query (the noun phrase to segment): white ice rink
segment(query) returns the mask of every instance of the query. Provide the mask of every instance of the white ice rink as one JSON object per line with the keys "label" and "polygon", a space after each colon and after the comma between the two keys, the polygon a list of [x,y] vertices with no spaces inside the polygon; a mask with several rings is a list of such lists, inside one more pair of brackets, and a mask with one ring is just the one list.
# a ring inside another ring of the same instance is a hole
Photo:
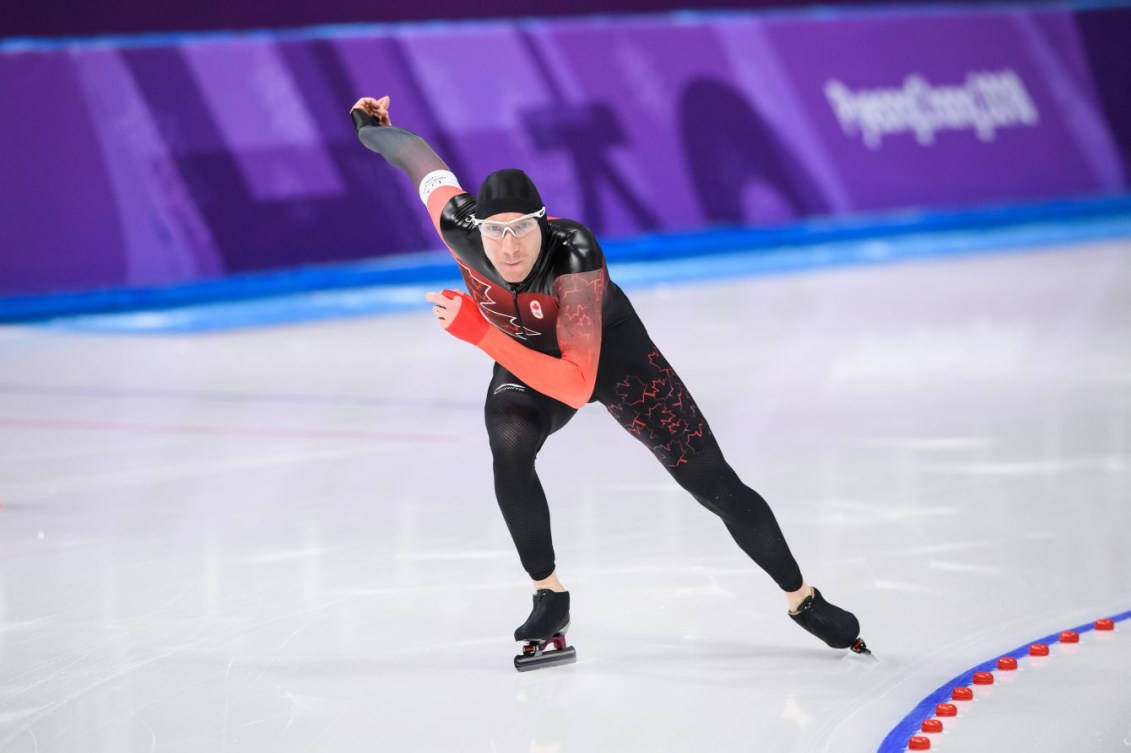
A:
{"label": "white ice rink", "polygon": [[[192,335],[87,334],[30,327],[0,327],[0,753],[342,753],[754,753],[784,751],[872,752],[918,703],[959,674],[1040,637],[1131,610],[1131,242],[1095,242],[1083,246],[629,290],[653,337],[687,383],[740,476],[769,500],[809,581],[859,616],[878,661],[828,649],[790,622],[775,586],[732,542],[720,522],[677,488],[657,462],[598,406],[588,406],[542,450],[539,469],[551,503],[560,576],[572,593],[575,665],[518,674],[510,634],[530,611],[529,587],[494,502],[481,408],[491,364],[482,353],[437,331],[424,304],[419,312],[258,330]],[[1087,632],[1074,652],[1061,647],[976,694],[932,746],[932,751],[1131,751],[1131,620],[1109,633]]]}

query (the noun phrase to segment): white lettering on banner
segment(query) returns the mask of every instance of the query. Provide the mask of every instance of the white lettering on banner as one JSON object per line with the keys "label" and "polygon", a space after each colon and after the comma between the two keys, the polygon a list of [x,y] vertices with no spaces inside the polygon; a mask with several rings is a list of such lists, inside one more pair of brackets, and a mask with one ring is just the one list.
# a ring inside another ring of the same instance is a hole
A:
{"label": "white lettering on banner", "polygon": [[853,91],[838,80],[830,80],[825,85],[825,96],[848,137],[859,133],[869,149],[879,149],[885,136],[913,133],[917,142],[925,146],[933,144],[939,131],[973,130],[982,141],[994,141],[998,129],[1013,127],[1034,127],[1039,121],[1038,111],[1023,82],[1014,71],[1008,69],[995,73],[985,72],[969,73],[964,84],[952,86],[932,86],[922,75],[912,74],[907,77],[902,88],[874,89]]}

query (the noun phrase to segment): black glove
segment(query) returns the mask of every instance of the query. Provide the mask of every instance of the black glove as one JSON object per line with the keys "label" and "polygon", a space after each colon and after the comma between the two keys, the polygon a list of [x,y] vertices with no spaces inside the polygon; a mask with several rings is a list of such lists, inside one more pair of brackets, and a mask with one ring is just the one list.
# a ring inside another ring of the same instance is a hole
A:
{"label": "black glove", "polygon": [[359,134],[363,127],[370,126],[378,127],[382,125],[378,119],[370,115],[360,108],[354,108],[350,113],[353,122],[356,130]]}

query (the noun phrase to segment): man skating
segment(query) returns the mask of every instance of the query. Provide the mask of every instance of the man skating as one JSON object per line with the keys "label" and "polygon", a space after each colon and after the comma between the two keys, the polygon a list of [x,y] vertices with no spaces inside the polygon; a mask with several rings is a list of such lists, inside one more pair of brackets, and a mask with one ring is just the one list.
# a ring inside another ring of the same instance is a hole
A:
{"label": "man skating", "polygon": [[599,401],[626,430],[643,442],[682,488],[722,519],[733,539],[783,590],[791,618],[832,647],[867,652],[854,615],[831,604],[805,582],[770,507],[760,495],[745,485],[725,460],[707,423],[684,384],[652,341],[625,294],[609,277],[601,248],[590,230],[577,222],[549,217],[536,186],[524,172],[510,168],[489,174],[474,197],[462,189],[448,167],[421,138],[390,123],[388,97],[359,99],[350,113],[362,143],[407,174],[417,188],[436,229],[458,264],[469,292],[428,293],[436,320],[447,332],[480,348],[496,361],[485,404],[485,417],[492,454],[496,497],[523,566],[534,583],[533,613],[514,635],[527,646],[515,662],[519,670],[574,660],[563,638],[569,623],[569,595],[559,577],[552,543],[548,505],[534,463],[547,437],[565,425],[584,404]]}

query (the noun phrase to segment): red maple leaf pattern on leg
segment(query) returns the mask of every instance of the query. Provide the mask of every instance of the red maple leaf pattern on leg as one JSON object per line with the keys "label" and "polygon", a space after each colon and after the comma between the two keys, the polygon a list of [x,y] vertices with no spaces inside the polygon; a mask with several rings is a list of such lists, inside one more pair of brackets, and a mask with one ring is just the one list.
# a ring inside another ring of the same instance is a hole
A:
{"label": "red maple leaf pattern on leg", "polygon": [[615,390],[618,400],[608,405],[607,409],[621,425],[649,448],[653,454],[668,466],[674,468],[684,463],[701,448],[703,438],[710,435],[710,429],[700,415],[696,405],[680,379],[658,350],[654,349],[647,357],[651,373],[641,375],[629,374],[616,384]]}

